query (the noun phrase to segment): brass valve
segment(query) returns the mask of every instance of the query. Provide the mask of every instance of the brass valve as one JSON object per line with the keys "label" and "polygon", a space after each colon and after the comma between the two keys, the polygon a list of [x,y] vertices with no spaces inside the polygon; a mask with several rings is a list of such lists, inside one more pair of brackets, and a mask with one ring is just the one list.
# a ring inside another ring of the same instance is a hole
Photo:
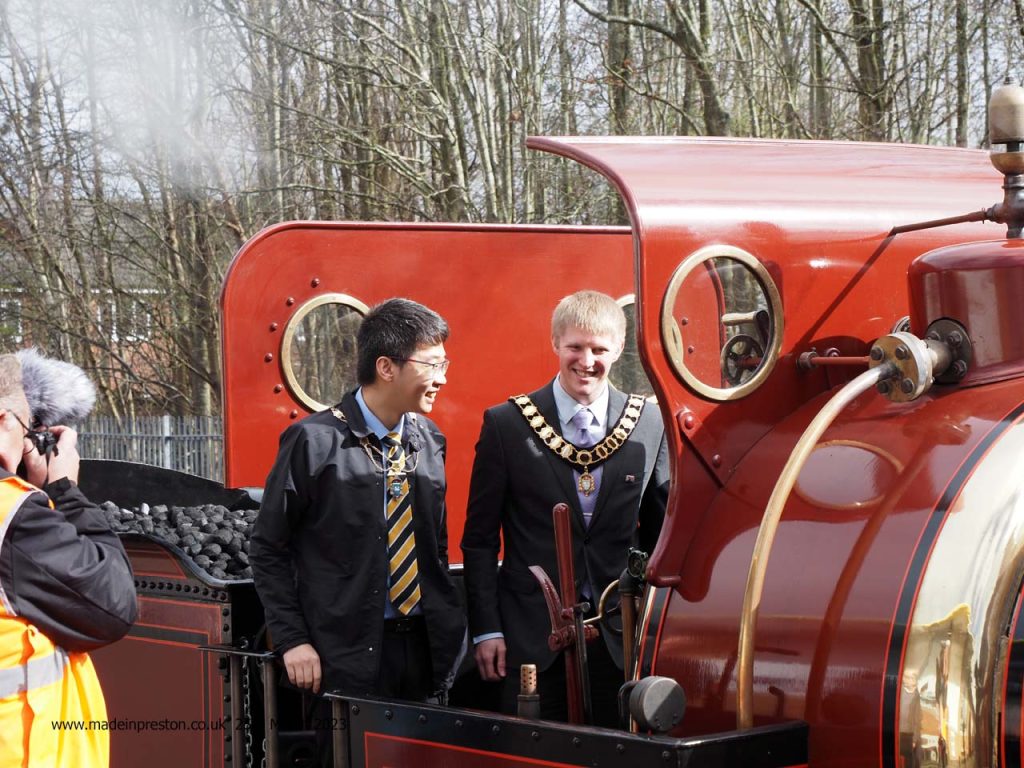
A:
{"label": "brass valve", "polygon": [[994,90],[989,103],[990,141],[991,152],[990,159],[995,168],[1005,174],[1015,174],[1024,173],[1024,153],[1021,148],[1024,143],[1024,89],[1008,81]]}
{"label": "brass valve", "polygon": [[951,364],[954,357],[946,341],[929,338],[923,340],[908,332],[896,332],[878,339],[871,348],[869,367],[874,368],[885,365],[890,367],[891,373],[876,384],[878,391],[894,402],[908,402],[916,399],[931,388],[935,381],[935,377],[941,375]]}
{"label": "brass valve", "polygon": [[994,90],[989,105],[990,141],[990,162],[1004,177],[1003,186],[1004,196],[1002,201],[990,207],[951,217],[897,226],[890,231],[891,235],[960,223],[979,221],[990,221],[1007,224],[1007,238],[1014,239],[1024,237],[1024,89],[1008,81]]}
{"label": "brass valve", "polygon": [[1004,175],[1004,200],[986,211],[987,219],[1008,225],[1008,238],[1019,238],[1024,230],[1024,89],[1008,81],[994,90],[989,105],[990,139],[990,160],[994,167]]}

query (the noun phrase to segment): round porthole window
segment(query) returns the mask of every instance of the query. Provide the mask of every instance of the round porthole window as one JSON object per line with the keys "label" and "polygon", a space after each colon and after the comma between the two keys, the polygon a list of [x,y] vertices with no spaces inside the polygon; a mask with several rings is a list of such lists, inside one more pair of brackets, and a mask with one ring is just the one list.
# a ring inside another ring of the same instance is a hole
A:
{"label": "round porthole window", "polygon": [[727,245],[714,245],[699,249],[684,259],[672,275],[662,305],[661,329],[667,355],[676,373],[691,390],[708,399],[723,401],[740,398],[752,392],[765,381],[776,363],[782,343],[783,318],[780,294],[765,266],[747,251]]}
{"label": "round porthole window", "polygon": [[287,324],[282,340],[281,360],[287,386],[295,398],[312,411],[320,411],[337,404],[345,393],[356,387],[356,331],[369,308],[362,302],[344,294],[331,293],[315,297],[299,307]]}
{"label": "round porthole window", "polygon": [[618,361],[612,367],[609,378],[614,386],[621,391],[628,393],[633,393],[648,397],[653,396],[654,392],[644,370],[639,356],[636,326],[636,310],[635,297],[632,293],[618,299],[617,303],[622,307],[627,323],[624,350]]}

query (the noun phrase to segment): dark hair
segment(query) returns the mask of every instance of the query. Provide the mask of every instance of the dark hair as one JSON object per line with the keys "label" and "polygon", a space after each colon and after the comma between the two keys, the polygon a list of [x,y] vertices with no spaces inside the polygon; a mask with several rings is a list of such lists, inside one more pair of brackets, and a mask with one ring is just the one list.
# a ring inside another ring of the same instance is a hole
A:
{"label": "dark hair", "polygon": [[412,300],[401,298],[392,298],[373,307],[363,320],[357,332],[357,380],[360,385],[371,385],[376,379],[376,362],[379,357],[410,358],[418,346],[442,344],[449,337],[449,328],[445,320],[433,310]]}

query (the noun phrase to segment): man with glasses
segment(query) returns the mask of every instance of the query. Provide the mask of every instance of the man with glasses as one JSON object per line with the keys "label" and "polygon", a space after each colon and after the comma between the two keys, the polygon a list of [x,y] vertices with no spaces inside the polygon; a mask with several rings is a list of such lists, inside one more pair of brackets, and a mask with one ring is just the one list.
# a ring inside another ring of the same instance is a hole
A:
{"label": "man with glasses", "polygon": [[426,306],[397,297],[372,308],[357,332],[357,377],[359,388],[345,396],[337,406],[308,416],[284,431],[275,463],[268,477],[250,549],[256,587],[264,605],[274,648],[281,653],[291,683],[314,692],[337,690],[356,695],[373,694],[419,701],[444,699],[465,643],[465,619],[448,570],[445,463],[446,443],[443,435],[425,415],[431,412],[448,370],[444,345],[449,333],[446,321]]}
{"label": "man with glasses", "polygon": [[[69,765],[93,767],[108,765],[109,733],[102,729],[87,730],[80,724],[107,719],[102,690],[87,652],[123,637],[136,618],[136,597],[132,572],[125,553],[101,510],[86,499],[76,485],[79,466],[76,432],[62,425],[48,428],[56,438],[55,450],[41,457],[29,426],[39,409],[25,398],[27,388],[60,393],[68,365],[31,355],[24,366],[15,355],[0,355],[0,622],[0,765]],[[57,720],[67,724],[66,730],[54,727]],[[39,376],[50,377],[40,386]]]}

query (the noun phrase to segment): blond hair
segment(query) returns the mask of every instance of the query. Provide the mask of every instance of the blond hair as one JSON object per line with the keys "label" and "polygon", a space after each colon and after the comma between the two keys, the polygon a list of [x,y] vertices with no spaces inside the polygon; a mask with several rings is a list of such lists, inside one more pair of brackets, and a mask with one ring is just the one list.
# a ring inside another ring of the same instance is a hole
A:
{"label": "blond hair", "polygon": [[569,327],[576,327],[593,334],[611,336],[619,345],[624,342],[626,331],[626,317],[620,305],[609,295],[594,290],[582,290],[565,297],[560,301],[553,312],[551,326],[552,341],[556,342]]}

